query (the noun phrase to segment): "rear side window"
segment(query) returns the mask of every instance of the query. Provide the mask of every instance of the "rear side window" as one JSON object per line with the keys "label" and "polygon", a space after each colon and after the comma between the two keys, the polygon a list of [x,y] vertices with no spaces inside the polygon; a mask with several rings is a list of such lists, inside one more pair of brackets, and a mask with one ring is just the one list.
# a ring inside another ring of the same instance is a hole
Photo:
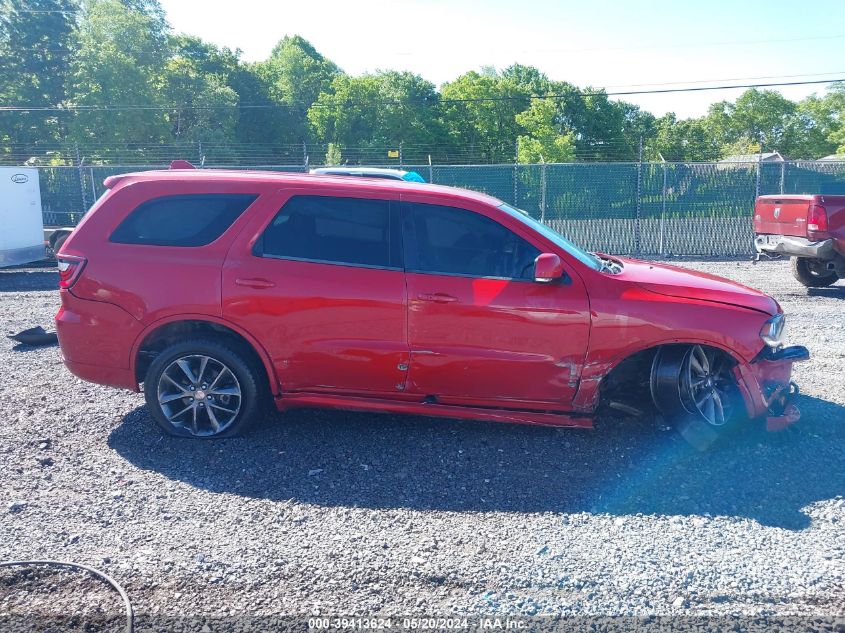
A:
{"label": "rear side window", "polygon": [[171,196],[152,199],[138,206],[118,227],[111,236],[111,241],[116,243],[166,246],[195,247],[209,244],[222,235],[243,212],[257,199],[258,195],[224,194],[203,194]]}
{"label": "rear side window", "polygon": [[282,208],[267,228],[255,246],[255,255],[324,263],[385,268],[397,268],[401,266],[399,254],[398,222],[392,222],[391,202],[382,200],[320,196],[293,196]]}
{"label": "rear side window", "polygon": [[406,226],[406,270],[414,272],[475,277],[490,277],[508,279],[533,280],[534,261],[540,253],[538,249],[504,226],[486,216],[466,210],[452,207],[407,202],[404,206]]}

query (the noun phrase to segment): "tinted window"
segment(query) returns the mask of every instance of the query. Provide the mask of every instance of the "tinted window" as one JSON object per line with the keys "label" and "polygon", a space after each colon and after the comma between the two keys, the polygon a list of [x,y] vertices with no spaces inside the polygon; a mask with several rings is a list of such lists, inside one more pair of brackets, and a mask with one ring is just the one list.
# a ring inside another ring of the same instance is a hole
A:
{"label": "tinted window", "polygon": [[579,247],[548,226],[531,217],[525,212],[505,204],[501,204],[499,208],[514,218],[546,237],[584,264],[596,270],[601,270],[601,265],[596,257]]}
{"label": "tinted window", "polygon": [[256,246],[256,254],[320,262],[379,267],[399,267],[398,253],[391,251],[398,246],[398,240],[391,239],[390,201],[350,198],[315,196],[295,196],[286,203],[265,231]]}
{"label": "tinted window", "polygon": [[219,238],[258,196],[250,195],[206,194],[162,197],[150,200],[137,207],[118,227],[111,236],[111,241],[119,243],[190,247],[206,245]]}
{"label": "tinted window", "polygon": [[421,204],[406,204],[405,208],[408,240],[406,265],[409,270],[420,272],[520,279],[533,279],[533,264],[540,251],[504,226],[482,215],[465,210],[450,207]]}

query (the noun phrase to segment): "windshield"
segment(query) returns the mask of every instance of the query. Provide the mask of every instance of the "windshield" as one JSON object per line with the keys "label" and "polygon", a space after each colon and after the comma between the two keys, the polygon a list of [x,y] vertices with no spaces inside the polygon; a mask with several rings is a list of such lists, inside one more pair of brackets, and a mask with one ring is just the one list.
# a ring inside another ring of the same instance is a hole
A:
{"label": "windshield", "polygon": [[601,270],[602,265],[599,260],[561,235],[553,229],[531,217],[525,212],[503,203],[499,208],[529,227],[540,233],[585,265],[595,270]]}

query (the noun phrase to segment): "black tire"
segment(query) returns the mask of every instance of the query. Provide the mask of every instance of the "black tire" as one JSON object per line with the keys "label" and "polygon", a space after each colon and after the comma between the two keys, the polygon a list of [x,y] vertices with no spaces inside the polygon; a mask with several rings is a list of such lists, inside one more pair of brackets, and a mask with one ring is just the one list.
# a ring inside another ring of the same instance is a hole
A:
{"label": "black tire", "polygon": [[802,284],[806,287],[816,288],[829,286],[835,283],[839,278],[836,271],[823,268],[824,264],[818,260],[796,257],[791,257],[791,265],[793,276]]}
{"label": "black tire", "polygon": [[[653,403],[685,440],[700,450],[706,449],[743,417],[743,404],[731,370],[732,361],[723,353],[717,350],[696,345],[671,345],[659,349],[653,361],[650,382]],[[718,409],[713,405],[718,402]]]}
{"label": "black tire", "polygon": [[52,247],[54,255],[58,255],[63,245],[70,235],[71,234],[67,232],[63,232],[57,236],[53,242]]}
{"label": "black tire", "polygon": [[[228,342],[208,339],[194,339],[172,345],[158,354],[150,365],[144,381],[144,390],[147,406],[154,420],[167,433],[174,436],[202,439],[216,439],[236,436],[245,433],[265,411],[265,391],[262,387],[263,373],[254,365],[249,355]],[[186,372],[178,362],[186,363],[193,377],[208,372],[205,384],[210,386],[207,395],[202,384],[190,385]],[[181,416],[174,415],[182,406],[189,407]],[[210,359],[203,366],[202,358]],[[220,421],[225,415],[226,423]],[[215,422],[220,430],[215,430]],[[169,400],[163,404],[160,400]]]}

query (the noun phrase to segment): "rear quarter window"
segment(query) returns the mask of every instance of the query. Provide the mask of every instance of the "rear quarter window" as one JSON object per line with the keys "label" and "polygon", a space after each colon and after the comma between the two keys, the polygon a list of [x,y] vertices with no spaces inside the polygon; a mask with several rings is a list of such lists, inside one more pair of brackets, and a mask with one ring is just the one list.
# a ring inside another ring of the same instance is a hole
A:
{"label": "rear quarter window", "polygon": [[156,198],[143,203],[132,211],[121,223],[111,236],[110,241],[114,243],[186,247],[195,247],[207,245],[221,236],[246,209],[257,199],[258,195],[248,194],[202,194],[198,195],[181,195]]}

